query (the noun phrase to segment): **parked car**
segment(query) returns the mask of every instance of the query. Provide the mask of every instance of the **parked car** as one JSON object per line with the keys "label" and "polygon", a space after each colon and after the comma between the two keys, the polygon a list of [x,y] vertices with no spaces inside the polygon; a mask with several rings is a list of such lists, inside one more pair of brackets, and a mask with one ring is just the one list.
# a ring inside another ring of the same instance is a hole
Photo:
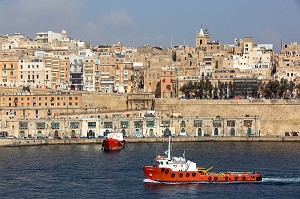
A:
{"label": "parked car", "polygon": [[293,135],[291,136],[298,136],[299,132],[294,131],[290,133]]}
{"label": "parked car", "polygon": [[79,138],[79,136],[71,136],[71,138]]}
{"label": "parked car", "polygon": [[5,138],[10,139],[15,139],[17,137],[13,135],[10,135]]}

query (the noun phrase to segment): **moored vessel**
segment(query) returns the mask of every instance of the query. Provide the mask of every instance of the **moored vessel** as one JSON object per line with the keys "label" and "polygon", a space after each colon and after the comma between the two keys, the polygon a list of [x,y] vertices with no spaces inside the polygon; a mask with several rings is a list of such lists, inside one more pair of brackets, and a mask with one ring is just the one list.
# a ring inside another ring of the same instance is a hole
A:
{"label": "moored vessel", "polygon": [[123,135],[123,133],[117,132],[109,132],[106,137],[105,140],[103,140],[102,146],[105,151],[114,151],[123,149],[125,145],[125,141]]}
{"label": "moored vessel", "polygon": [[182,157],[171,157],[171,137],[169,137],[169,146],[165,156],[158,155],[155,160],[157,164],[153,166],[144,166],[143,169],[145,175],[147,179],[155,181],[164,182],[246,182],[261,181],[262,179],[261,174],[254,172],[209,172],[214,167],[207,168],[197,167],[196,163],[185,159],[185,155]]}

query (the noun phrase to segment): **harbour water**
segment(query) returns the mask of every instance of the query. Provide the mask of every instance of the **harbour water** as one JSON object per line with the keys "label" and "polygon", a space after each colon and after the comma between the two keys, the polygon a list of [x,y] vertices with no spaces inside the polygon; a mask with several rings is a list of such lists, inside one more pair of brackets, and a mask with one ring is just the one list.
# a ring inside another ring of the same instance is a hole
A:
{"label": "harbour water", "polygon": [[261,173],[263,177],[262,182],[246,183],[203,183],[181,184],[168,184],[153,182],[146,180],[142,170],[143,165],[152,165],[157,152],[161,153],[167,149],[167,143],[127,143],[124,150],[117,152],[105,152],[100,149],[100,144],[78,145],[60,145],[17,147],[0,147],[0,190],[1,198],[151,198],[259,198],[299,198],[300,192],[300,159],[299,142],[173,142],[172,156],[180,156],[185,152],[186,158],[191,159],[202,167],[215,166],[212,171],[253,171]]}

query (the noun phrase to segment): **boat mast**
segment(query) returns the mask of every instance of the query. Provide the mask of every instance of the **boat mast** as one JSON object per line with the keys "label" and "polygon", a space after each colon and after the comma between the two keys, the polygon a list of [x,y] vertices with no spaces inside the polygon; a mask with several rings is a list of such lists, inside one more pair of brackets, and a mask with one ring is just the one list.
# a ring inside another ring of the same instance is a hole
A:
{"label": "boat mast", "polygon": [[168,160],[172,159],[171,158],[171,153],[170,155],[171,151],[171,136],[169,136],[169,140],[168,153]]}

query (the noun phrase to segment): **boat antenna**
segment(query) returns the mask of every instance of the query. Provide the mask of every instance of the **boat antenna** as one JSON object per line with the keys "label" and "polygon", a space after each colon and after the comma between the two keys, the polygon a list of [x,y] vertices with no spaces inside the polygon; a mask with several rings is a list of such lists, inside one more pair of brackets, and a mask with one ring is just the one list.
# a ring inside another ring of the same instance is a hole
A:
{"label": "boat antenna", "polygon": [[169,140],[168,153],[168,160],[172,159],[171,158],[171,154],[170,156],[171,150],[171,136],[169,136]]}

